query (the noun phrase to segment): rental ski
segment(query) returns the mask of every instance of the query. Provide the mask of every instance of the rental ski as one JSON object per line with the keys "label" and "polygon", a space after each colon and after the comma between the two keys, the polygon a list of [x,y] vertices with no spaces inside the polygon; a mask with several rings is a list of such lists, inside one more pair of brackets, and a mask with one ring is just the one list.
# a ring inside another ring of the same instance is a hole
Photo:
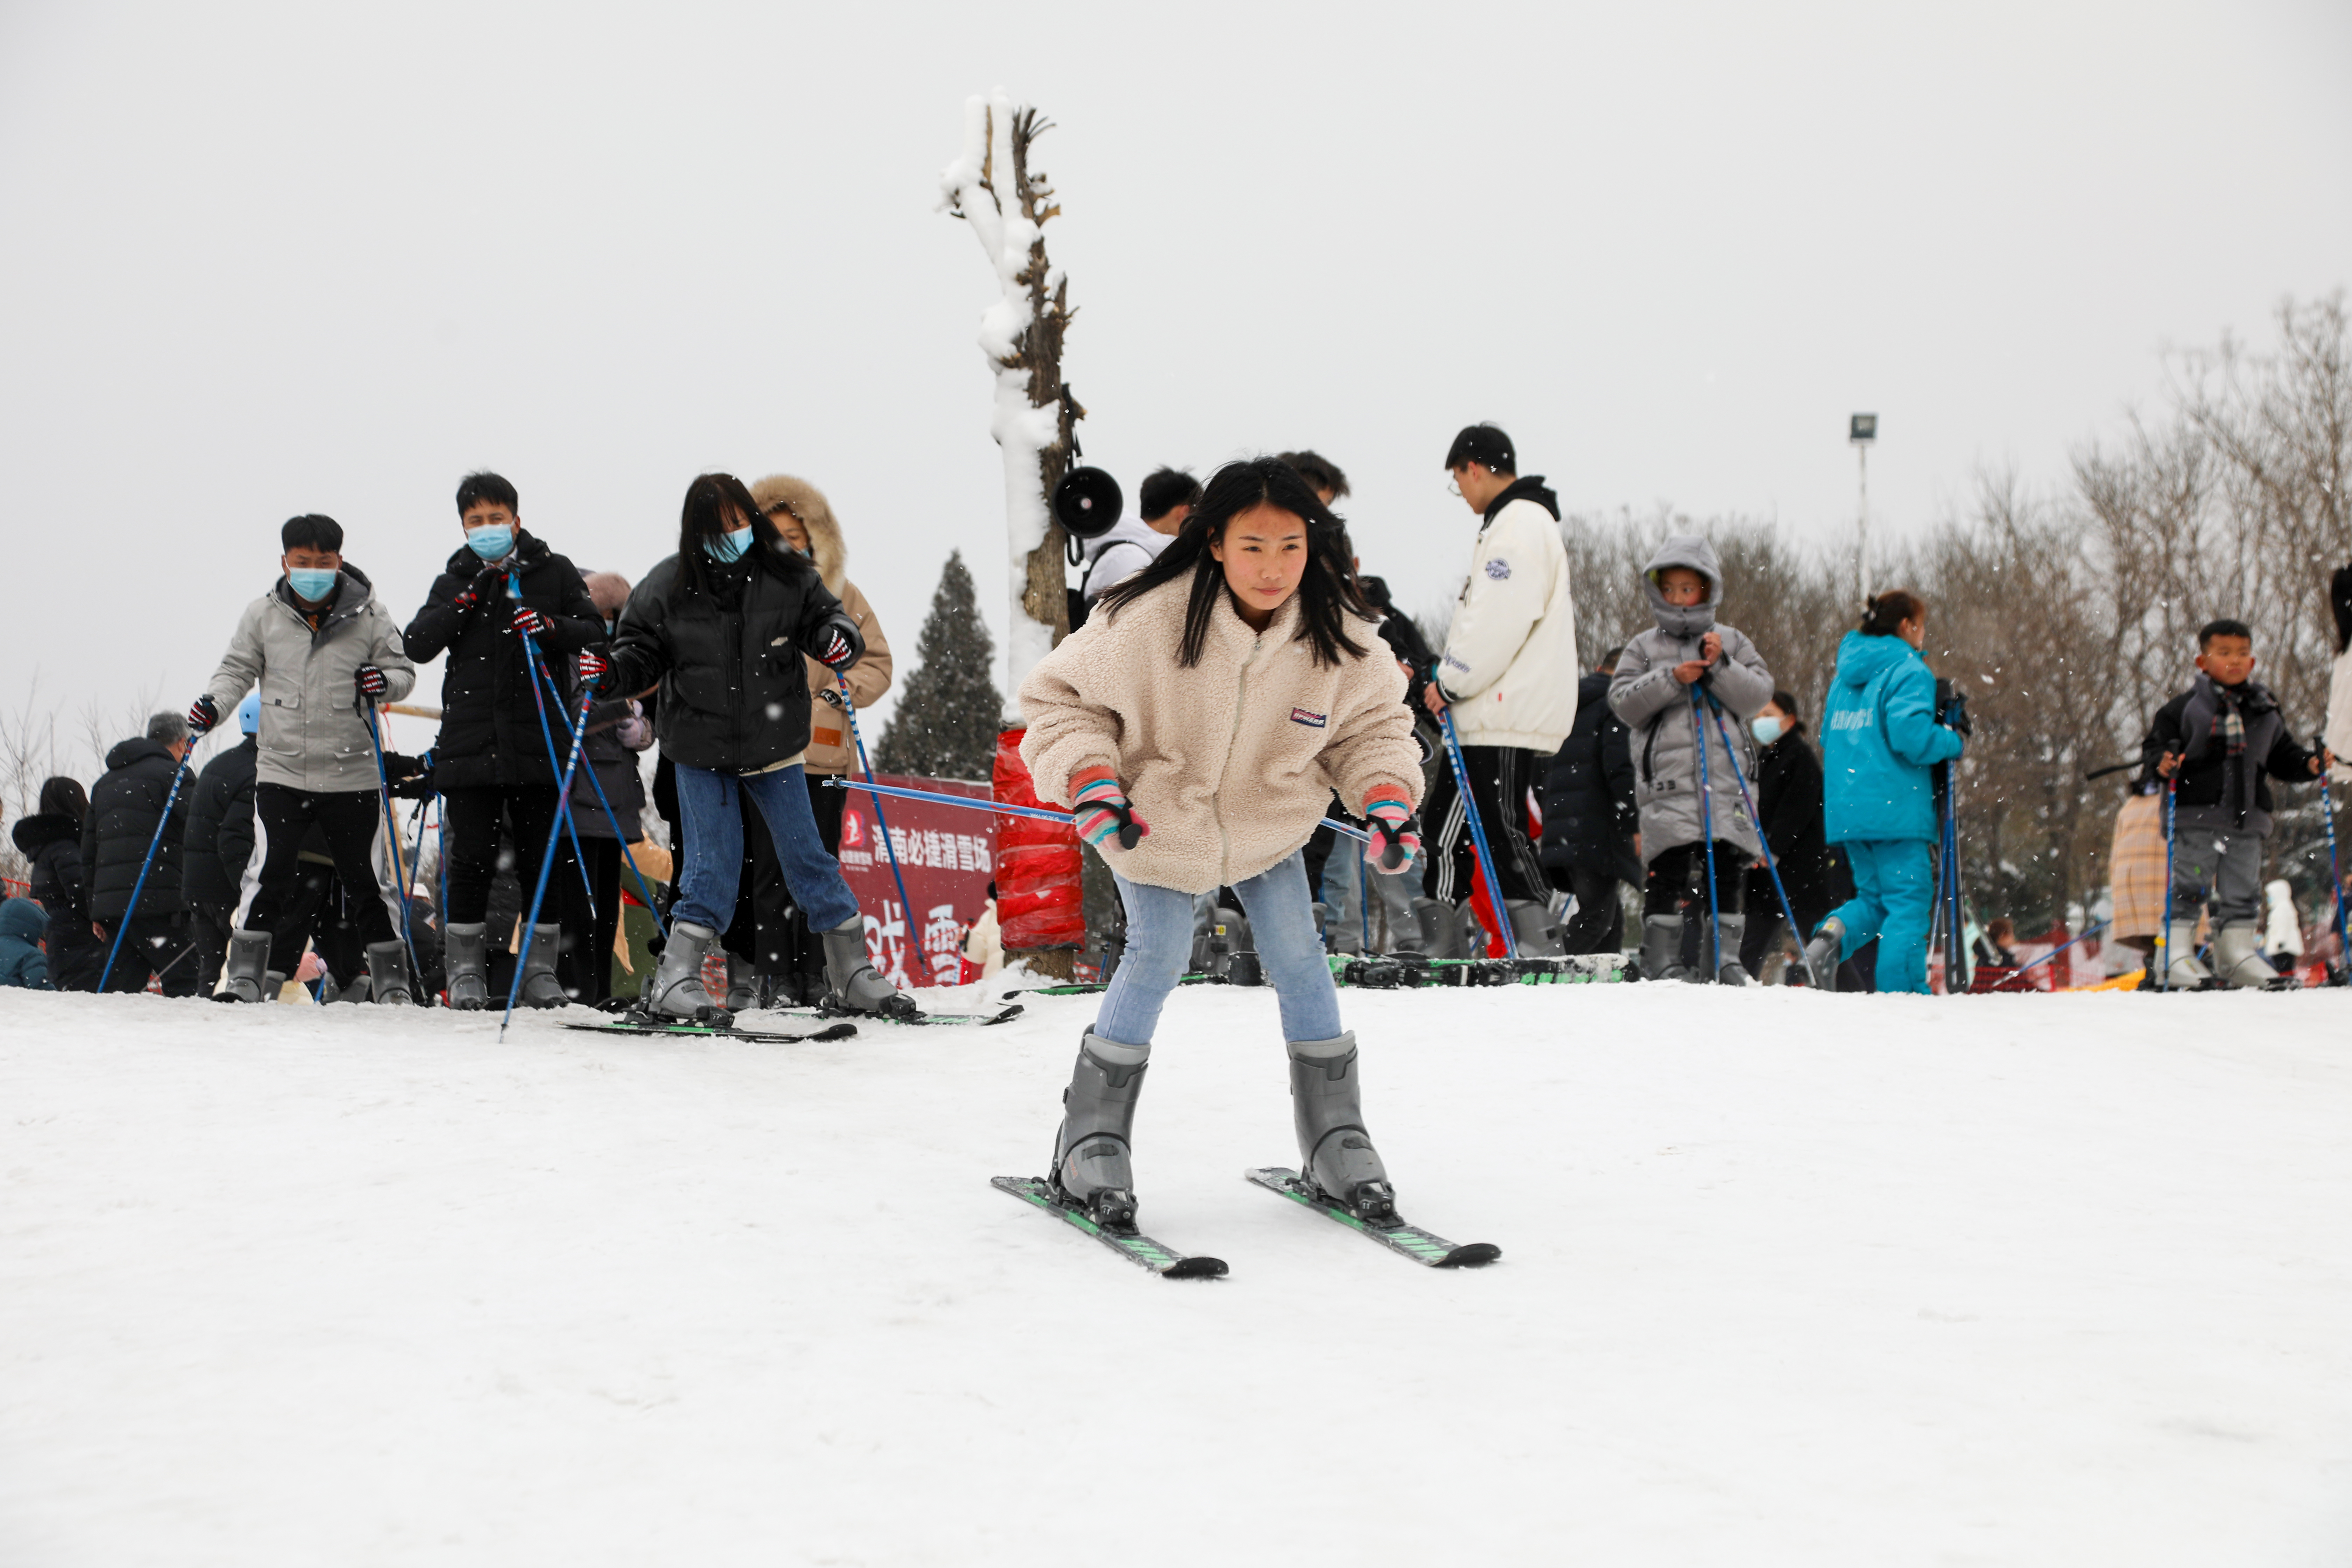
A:
{"label": "rental ski", "polygon": [[855,1026],[844,1022],[805,1034],[747,1030],[725,1025],[686,1022],[656,1022],[625,1016],[602,1024],[571,1023],[564,1026],[567,1029],[602,1034],[731,1039],[760,1043],[790,1043],[834,1041],[852,1037],[856,1032]]}
{"label": "rental ski", "polygon": [[1253,1168],[1245,1172],[1245,1179],[1318,1213],[1426,1266],[1436,1268],[1476,1267],[1497,1259],[1501,1248],[1490,1243],[1457,1244],[1401,1220],[1384,1224],[1366,1220],[1313,1189],[1288,1167]]}
{"label": "rental ski", "polygon": [[1222,1277],[1228,1272],[1228,1264],[1217,1258],[1181,1254],[1139,1232],[1108,1229],[1056,1194],[1044,1179],[1001,1176],[991,1179],[992,1185],[1052,1214],[1139,1266],[1168,1279],[1200,1279]]}

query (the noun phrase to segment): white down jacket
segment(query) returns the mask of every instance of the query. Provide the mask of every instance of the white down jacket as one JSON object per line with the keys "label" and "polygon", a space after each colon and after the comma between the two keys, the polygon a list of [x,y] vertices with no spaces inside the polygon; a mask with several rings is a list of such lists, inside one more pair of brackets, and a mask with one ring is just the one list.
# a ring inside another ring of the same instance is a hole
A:
{"label": "white down jacket", "polygon": [[1580,675],[1568,563],[1555,500],[1538,475],[1517,479],[1489,508],[1476,539],[1470,569],[1434,676],[1450,704],[1460,743],[1557,752],[1573,724]]}

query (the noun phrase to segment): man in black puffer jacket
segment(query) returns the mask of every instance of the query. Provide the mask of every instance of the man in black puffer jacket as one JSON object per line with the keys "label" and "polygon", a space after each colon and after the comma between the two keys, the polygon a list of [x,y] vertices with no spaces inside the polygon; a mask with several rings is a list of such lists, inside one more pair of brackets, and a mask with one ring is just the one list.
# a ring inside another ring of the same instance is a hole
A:
{"label": "man in black puffer jacket", "polygon": [[19,819],[12,828],[13,842],[30,863],[30,893],[47,916],[44,938],[50,986],[57,991],[96,992],[106,952],[93,933],[81,858],[82,826],[89,814],[89,799],[77,780],[55,775],[42,784],[37,814]]}
{"label": "man in black puffer jacket", "polygon": [[1643,881],[1643,868],[1634,848],[1639,822],[1629,731],[1605,700],[1620,652],[1612,647],[1594,672],[1581,679],[1571,732],[1549,764],[1542,793],[1544,831],[1540,853],[1546,868],[1571,888],[1577,905],[1564,935],[1564,949],[1570,954],[1620,952],[1623,942],[1623,922],[1619,883]]}
{"label": "man in black puffer jacket", "polygon": [[254,810],[258,756],[259,699],[257,693],[244,699],[236,713],[244,735],[240,744],[211,759],[196,780],[187,815],[182,887],[189,912],[190,937],[195,948],[197,994],[211,995],[218,983],[255,840]]}
{"label": "man in black puffer jacket", "polygon": [[[477,1009],[488,1004],[486,916],[502,816],[510,821],[522,884],[536,888],[541,857],[556,820],[560,771],[568,752],[572,712],[541,682],[525,644],[534,645],[551,675],[571,691],[572,655],[605,641],[604,625],[576,566],[520,527],[515,487],[495,473],[476,473],[462,480],[456,501],[467,541],[451,557],[403,637],[411,658],[424,662],[446,650],[442,725],[431,753],[447,827],[446,961],[449,1005]],[[544,920],[534,931],[521,998],[530,1006],[562,1006],[567,999],[554,968],[562,942],[558,922]],[[566,843],[551,875],[577,878]]]}
{"label": "man in black puffer jacket", "polygon": [[184,717],[170,712],[151,717],[145,737],[120,742],[107,756],[109,771],[94,786],[82,836],[82,859],[90,913],[105,943],[115,950],[106,991],[142,992],[152,974],[160,974],[165,995],[194,995],[197,977],[189,952],[182,850],[189,803],[182,764],[193,743]]}

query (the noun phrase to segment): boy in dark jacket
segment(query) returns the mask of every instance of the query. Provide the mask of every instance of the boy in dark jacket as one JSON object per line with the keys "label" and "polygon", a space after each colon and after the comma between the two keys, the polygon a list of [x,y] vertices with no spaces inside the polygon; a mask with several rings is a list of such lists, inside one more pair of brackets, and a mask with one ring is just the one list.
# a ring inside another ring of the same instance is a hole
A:
{"label": "boy in dark jacket", "polygon": [[[476,1010],[488,1005],[485,921],[502,820],[510,824],[521,881],[536,889],[541,857],[557,819],[560,772],[566,759],[572,711],[561,711],[530,658],[530,648],[566,693],[572,689],[572,656],[605,642],[605,626],[577,567],[520,525],[518,492],[502,476],[486,472],[466,476],[455,498],[464,537],[403,636],[410,658],[426,661],[446,650],[442,725],[431,753],[447,828],[446,979],[451,1007]],[[563,942],[559,921],[545,919],[534,931],[520,1000],[528,1006],[556,1007],[568,1001],[555,967]],[[578,879],[576,868],[559,864],[550,875]],[[568,838],[558,852],[570,860]]]}
{"label": "boy in dark jacket", "polygon": [[46,914],[47,968],[52,988],[62,991],[96,992],[106,952],[94,935],[86,889],[80,845],[83,824],[89,815],[89,798],[77,779],[55,775],[42,784],[37,814],[20,819],[12,826],[13,842],[30,863],[30,894]]}
{"label": "boy in dark jacket", "polygon": [[196,780],[187,818],[182,888],[190,913],[190,933],[196,951],[197,994],[209,996],[216,986],[226,956],[245,874],[254,845],[254,796],[258,758],[259,696],[255,692],[241,701],[236,715],[244,737],[239,744],[211,759]]}
{"label": "boy in dark jacket", "polygon": [[[1773,863],[1768,868],[1760,859],[1748,869],[1745,900],[1753,914],[1742,944],[1742,965],[1756,975],[1785,917],[1779,900],[1784,891],[1794,912],[1800,936],[1811,931],[1827,912],[1852,896],[1851,881],[1831,852],[1825,837],[1824,779],[1821,762],[1805,740],[1796,698],[1787,690],[1776,690],[1772,700],[1749,722],[1750,732],[1760,749],[1755,784],[1756,806]],[[1776,890],[1772,879],[1776,870],[1780,885]]]}
{"label": "boy in dark jacket", "polygon": [[[197,975],[188,953],[186,906],[183,891],[182,847],[189,801],[184,784],[173,795],[193,741],[182,716],[166,713],[151,717],[144,737],[123,742],[108,752],[109,770],[94,786],[82,836],[82,858],[90,914],[113,958],[107,991],[143,992],[152,975],[161,975],[163,994],[194,995]],[[171,802],[171,821],[165,822],[166,801]]]}
{"label": "boy in dark jacket", "polygon": [[0,901],[0,987],[49,989],[46,960],[39,944],[46,927],[46,916],[37,904],[26,898],[10,898]]}
{"label": "boy in dark jacket", "polygon": [[1542,860],[1556,883],[1571,889],[1576,907],[1566,929],[1564,945],[1569,954],[1618,952],[1622,946],[1623,922],[1619,883],[1642,881],[1643,870],[1637,849],[1639,819],[1629,730],[1606,701],[1621,652],[1613,647],[1580,684],[1575,719],[1569,737],[1549,764],[1543,788]]}
{"label": "boy in dark jacket", "polygon": [[[2273,694],[2251,679],[2256,662],[2249,627],[2227,619],[2210,622],[2200,631],[2195,684],[2158,710],[2142,748],[2147,771],[2169,784],[2173,797],[2173,872],[2163,959],[2170,988],[2193,987],[2210,978],[2228,987],[2265,984],[2276,975],[2259,952],[2262,847],[2273,826],[2269,777],[2299,784],[2315,780],[2328,762],[2325,748],[2306,749],[2293,740]],[[2210,972],[2194,957],[2193,940],[2198,916],[2210,904],[2213,915],[2212,967]]]}

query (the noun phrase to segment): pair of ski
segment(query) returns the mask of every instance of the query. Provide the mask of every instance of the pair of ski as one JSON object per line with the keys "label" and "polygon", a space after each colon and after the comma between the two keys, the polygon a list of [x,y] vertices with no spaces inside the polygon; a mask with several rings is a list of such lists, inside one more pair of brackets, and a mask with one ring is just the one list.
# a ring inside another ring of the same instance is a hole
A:
{"label": "pair of ski", "polygon": [[848,1015],[819,1008],[771,1009],[821,1019],[841,1019],[805,1034],[739,1028],[731,1020],[709,1023],[650,1018],[633,1011],[601,1024],[574,1023],[564,1026],[570,1029],[594,1033],[735,1039],[758,1043],[829,1042],[855,1037],[857,1028],[848,1018],[905,1026],[987,1026],[1009,1021],[1023,1013],[1023,1006],[1015,1005],[987,1014],[923,1014],[904,1017],[863,1014]]}
{"label": "pair of ski", "polygon": [[[1497,1259],[1501,1249],[1490,1243],[1457,1244],[1399,1219],[1384,1223],[1366,1219],[1324,1195],[1287,1167],[1252,1168],[1244,1173],[1249,1182],[1286,1197],[1425,1266],[1434,1268],[1475,1267]],[[999,1176],[991,1184],[1057,1216],[1133,1263],[1168,1279],[1219,1278],[1229,1271],[1224,1259],[1181,1253],[1136,1230],[1108,1228],[1058,1194],[1045,1179]]]}

